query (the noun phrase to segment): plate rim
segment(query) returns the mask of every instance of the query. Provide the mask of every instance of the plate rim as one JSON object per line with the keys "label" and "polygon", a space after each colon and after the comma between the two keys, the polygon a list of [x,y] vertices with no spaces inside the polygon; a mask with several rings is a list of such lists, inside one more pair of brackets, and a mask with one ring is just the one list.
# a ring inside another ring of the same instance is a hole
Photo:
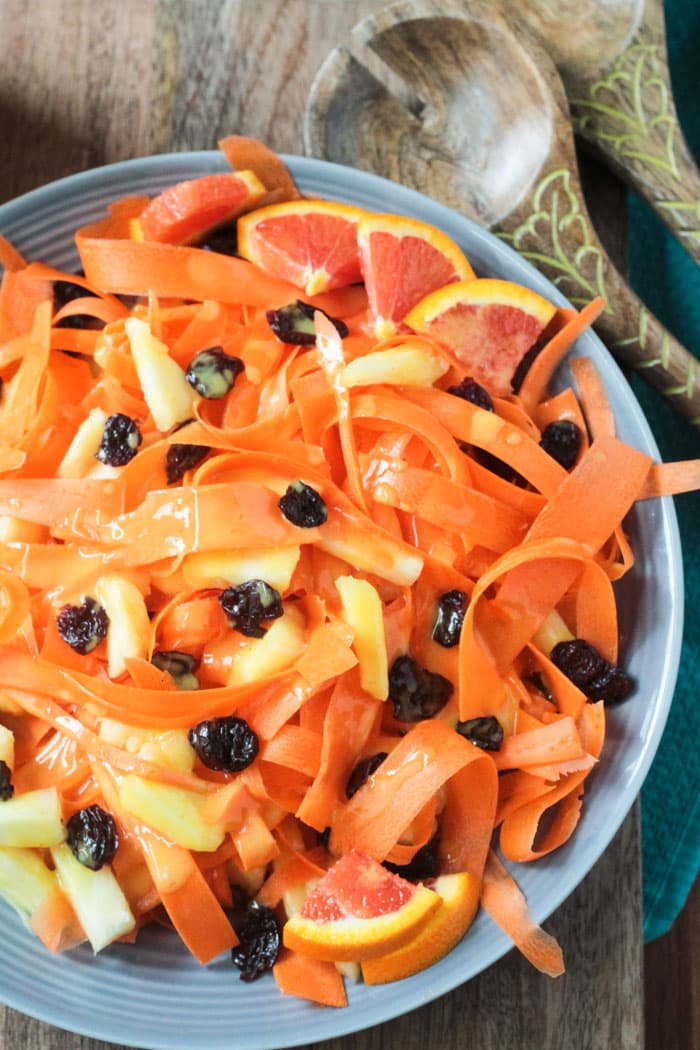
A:
{"label": "plate rim", "polygon": [[[533,907],[533,917],[540,923],[553,914],[583,880],[609,845],[633,805],[658,748],[673,697],[679,667],[683,630],[684,582],[680,537],[673,499],[665,497],[658,501],[669,564],[673,570],[669,583],[671,602],[667,647],[663,661],[655,703],[630,780],[634,790],[610,808],[614,816],[605,824],[605,833],[585,852],[584,872],[570,884],[564,879],[564,890],[550,896],[544,907]],[[227,168],[218,150],[172,151],[172,152],[128,159],[78,172],[47,183],[0,205],[0,232],[30,208],[47,205],[79,189],[85,195],[96,189],[107,203],[109,183],[124,176],[134,178],[164,175],[171,166],[198,165]],[[332,181],[341,178],[388,193],[400,192],[401,200],[415,201],[416,206],[429,206],[452,227],[462,225],[471,239],[490,247],[495,241],[525,275],[524,284],[545,286],[547,297],[565,306],[568,301],[555,286],[512,248],[476,223],[420,192],[374,174],[319,159],[281,153],[293,175],[304,181],[320,173],[326,176],[332,193]],[[369,1012],[368,1018],[359,1022],[346,1011],[328,1011],[316,1014],[314,1041],[346,1035],[392,1020],[409,1011],[388,1006]],[[625,406],[644,438],[647,452],[659,458],[658,448],[644,413],[619,366],[609,359],[624,388]],[[57,1027],[64,1027],[52,1011],[45,1011],[29,996],[8,996],[4,988],[0,994],[7,1005]],[[246,1050],[270,1050],[309,1043],[308,1034],[295,1037],[241,1043]],[[123,1038],[113,1028],[101,1026],[99,1022],[76,1026],[72,1020],[69,1030],[92,1038],[112,1040]],[[459,987],[459,983],[436,983],[423,991],[411,1011]],[[174,1044],[148,1038],[123,1044],[158,1050],[169,1050]],[[608,351],[594,331],[588,330],[584,342],[593,342],[606,357]],[[512,950],[507,947],[488,959],[478,973]],[[202,1041],[177,1043],[179,1049],[203,1047]],[[336,1022],[329,1025],[321,1020],[324,1016]],[[219,1042],[205,1045],[218,1050]]]}

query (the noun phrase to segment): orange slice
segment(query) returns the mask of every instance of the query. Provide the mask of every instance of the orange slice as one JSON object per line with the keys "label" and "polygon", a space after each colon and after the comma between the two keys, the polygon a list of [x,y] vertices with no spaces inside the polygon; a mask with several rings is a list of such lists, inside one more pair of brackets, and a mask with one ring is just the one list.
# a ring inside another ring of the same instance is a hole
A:
{"label": "orange slice", "polygon": [[299,911],[288,920],[284,928],[283,938],[285,946],[306,956],[327,961],[360,961],[387,954],[410,940],[432,913],[439,908],[441,900],[438,894],[422,885],[417,886],[390,872],[367,855],[352,849],[338,861],[319,881],[303,903]]}
{"label": "orange slice", "polygon": [[473,279],[475,275],[468,261],[455,243],[442,231],[420,221],[390,214],[368,214],[359,224],[357,233],[362,271],[372,312],[375,320],[375,333],[380,340],[394,334],[410,309],[428,294],[452,282]]}
{"label": "orange slice", "polygon": [[152,200],[138,218],[130,220],[131,239],[173,244],[184,244],[200,238],[216,227],[235,218],[245,210],[253,207],[267,192],[265,186],[252,171],[240,171],[235,173],[214,174],[182,182],[168,188]]}
{"label": "orange slice", "polygon": [[440,905],[410,940],[397,949],[385,955],[362,962],[363,980],[368,984],[380,984],[402,979],[426,969],[448,954],[462,938],[471,924],[478,909],[481,885],[478,879],[466,872],[441,876],[434,881],[433,888],[441,899]]}
{"label": "orange slice", "polygon": [[264,270],[303,289],[310,296],[357,282],[362,279],[357,242],[357,225],[365,214],[361,209],[338,203],[314,200],[295,200],[260,208],[241,218],[238,224],[238,253]]}
{"label": "orange slice", "polygon": [[406,316],[405,323],[416,332],[426,335],[445,347],[463,365],[465,373],[487,388],[491,394],[502,396],[511,392],[511,381],[517,366],[554,315],[555,307],[539,295],[517,284],[498,279],[479,279],[449,285],[425,297]]}

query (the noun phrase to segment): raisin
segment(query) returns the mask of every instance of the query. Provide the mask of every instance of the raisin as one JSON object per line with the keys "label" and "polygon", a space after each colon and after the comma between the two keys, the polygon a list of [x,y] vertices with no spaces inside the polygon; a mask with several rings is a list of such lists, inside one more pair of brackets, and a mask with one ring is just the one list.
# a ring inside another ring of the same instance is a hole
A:
{"label": "raisin", "polygon": [[11,772],[10,768],[4,760],[0,760],[0,801],[4,802],[10,800],[14,794],[14,789],[11,778]]}
{"label": "raisin", "polygon": [[172,650],[174,651],[159,651],[152,654],[151,661],[154,666],[169,673],[179,690],[199,690],[199,682],[194,672],[199,665],[199,661],[188,653]]}
{"label": "raisin", "polygon": [[551,650],[550,659],[590,700],[603,700],[609,703],[619,702],[629,696],[634,687],[633,680],[621,669],[608,661],[589,643],[581,638],[559,643]]}
{"label": "raisin", "polygon": [[345,790],[346,796],[349,800],[378,768],[387,756],[387,752],[379,752],[358,762],[353,769],[347,782]]}
{"label": "raisin", "polygon": [[487,411],[494,412],[494,403],[488,391],[471,377],[466,377],[457,385],[451,386],[446,389],[448,393],[461,398]]}
{"label": "raisin", "polygon": [[167,484],[173,484],[181,479],[186,471],[195,467],[205,459],[211,449],[207,446],[174,443],[169,446],[166,455],[165,465]]}
{"label": "raisin", "polygon": [[[316,338],[314,315],[318,308],[300,300],[296,301],[276,310],[267,311],[266,318],[275,336],[284,343],[303,346],[309,346],[314,345]],[[325,311],[319,310],[333,325],[341,338],[345,338],[349,333],[347,326],[343,321],[331,317]]]}
{"label": "raisin", "polygon": [[196,248],[230,256],[236,256],[238,251],[237,238],[237,224],[235,221],[221,226],[209,232],[202,241],[197,243]]}
{"label": "raisin", "polygon": [[535,671],[530,676],[530,680],[535,687],[545,698],[549,703],[556,703],[555,698],[548,686],[541,672]]}
{"label": "raisin", "polygon": [[484,716],[458,722],[455,727],[457,732],[479,748],[490,751],[499,751],[502,743],[504,734],[503,729],[498,719],[493,716]]}
{"label": "raisin", "polygon": [[519,487],[525,487],[527,483],[526,479],[505,462],[488,451],[472,445],[468,450],[474,460],[481,465],[504,480]]}
{"label": "raisin", "polygon": [[119,837],[113,816],[98,805],[92,805],[73,814],[67,824],[67,843],[76,859],[84,866],[94,871],[98,871],[113,859],[119,844]]}
{"label": "raisin", "polygon": [[317,838],[319,845],[323,846],[327,850],[329,850],[329,844],[331,832],[331,826],[326,826],[323,830],[317,833]]}
{"label": "raisin", "polygon": [[[96,297],[96,293],[71,281],[57,280],[53,282],[53,302],[54,312],[58,312],[65,305],[79,298]],[[88,314],[75,314],[59,321],[54,324],[54,328],[64,328],[98,330],[104,328],[104,322],[99,319]]]}
{"label": "raisin", "polygon": [[557,420],[548,424],[544,429],[541,436],[540,446],[563,467],[568,470],[574,465],[580,451],[582,436],[581,431],[575,422],[568,420]]}
{"label": "raisin", "polygon": [[235,928],[240,943],[232,949],[232,962],[241,970],[240,979],[246,982],[253,981],[272,968],[278,957],[282,942],[281,927],[272,909],[253,901],[249,906],[242,921]]}
{"label": "raisin", "polygon": [[254,760],[258,753],[259,747],[258,737],[245,720],[234,716],[228,716],[202,721],[188,731],[188,739],[202,764],[213,770],[231,772],[238,772],[248,767]]}
{"label": "raisin", "polygon": [[297,527],[309,528],[321,525],[326,522],[328,513],[326,504],[318,492],[310,486],[297,479],[289,485],[284,496],[279,499],[278,504],[285,518]]}
{"label": "raisin", "polygon": [[404,865],[399,865],[386,861],[383,866],[390,871],[412,882],[419,882],[436,878],[439,873],[439,861],[438,856],[439,838],[435,834],[430,840],[415,853],[411,861]]}
{"label": "raisin", "polygon": [[59,610],[56,623],[58,632],[62,640],[77,652],[83,655],[91,653],[107,635],[109,624],[109,618],[103,606],[90,597],[85,597],[80,606],[66,604]]}
{"label": "raisin", "polygon": [[239,585],[228,587],[219,596],[219,602],[226,615],[230,627],[249,637],[262,638],[267,629],[260,624],[264,621],[280,618],[284,612],[279,591],[261,579],[252,579]]}
{"label": "raisin", "polygon": [[244,365],[241,359],[226,354],[221,346],[214,346],[197,353],[190,362],[186,374],[187,382],[205,399],[220,399],[227,395],[234,385],[237,377],[244,369]]}
{"label": "raisin", "polygon": [[444,676],[421,667],[413,658],[406,654],[397,658],[392,665],[389,674],[389,696],[392,701],[395,716],[399,721],[414,722],[432,717],[445,706],[453,692],[452,683]]}
{"label": "raisin", "polygon": [[437,612],[432,634],[433,640],[444,647],[454,647],[459,641],[468,599],[466,593],[456,589],[442,594],[438,600]]}
{"label": "raisin", "polygon": [[142,435],[135,421],[130,417],[122,413],[117,413],[108,417],[105,422],[103,434],[96,458],[108,465],[117,467],[126,465],[137,453],[138,449],[142,442]]}

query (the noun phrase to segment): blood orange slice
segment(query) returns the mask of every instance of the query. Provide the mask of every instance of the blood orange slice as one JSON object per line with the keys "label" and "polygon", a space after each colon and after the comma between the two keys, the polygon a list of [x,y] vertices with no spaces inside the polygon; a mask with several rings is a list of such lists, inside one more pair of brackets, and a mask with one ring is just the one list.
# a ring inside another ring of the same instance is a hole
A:
{"label": "blood orange slice", "polygon": [[300,200],[281,203],[258,209],[241,218],[238,224],[238,250],[241,255],[264,270],[303,289],[309,296],[357,282],[362,279],[357,242],[357,225],[365,214],[361,209],[332,202],[313,200]]}
{"label": "blood orange slice", "polygon": [[363,276],[375,322],[375,333],[379,339],[393,334],[413,306],[431,292],[452,282],[473,279],[475,275],[468,261],[454,242],[440,230],[417,220],[389,214],[368,214],[358,225],[358,242]]}
{"label": "blood orange slice", "polygon": [[449,350],[463,366],[465,373],[487,388],[490,393],[501,396],[511,392],[511,380],[518,365],[555,313],[555,307],[541,296],[519,285],[496,279],[479,279],[453,284],[432,293],[419,302],[406,316],[405,323],[416,332],[429,336]]}
{"label": "blood orange slice", "polygon": [[235,173],[214,174],[182,182],[168,188],[152,200],[138,218],[131,221],[131,235],[133,239],[173,244],[184,244],[200,238],[212,229],[235,218],[245,210],[253,207],[267,192],[265,186],[252,171],[240,171]]}
{"label": "blood orange slice", "polygon": [[470,874],[460,873],[440,876],[432,886],[441,899],[440,905],[410,940],[400,947],[385,955],[364,961],[362,965],[363,980],[368,984],[380,984],[402,979],[424,970],[445,956],[462,938],[471,924],[478,908],[480,895],[480,881]]}
{"label": "blood orange slice", "polygon": [[341,858],[320,880],[308,896],[297,913],[286,922],[283,935],[285,946],[313,958],[329,961],[361,961],[386,954],[410,940],[432,913],[440,906],[441,899],[438,894],[422,885],[417,886],[392,873],[364,853],[352,850]]}

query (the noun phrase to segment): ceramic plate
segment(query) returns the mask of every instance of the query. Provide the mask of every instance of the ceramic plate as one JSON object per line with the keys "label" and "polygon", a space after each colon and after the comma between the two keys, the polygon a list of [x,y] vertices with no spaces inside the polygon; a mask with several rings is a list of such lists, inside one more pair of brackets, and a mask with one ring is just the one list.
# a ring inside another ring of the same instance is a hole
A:
{"label": "ceramic plate", "polygon": [[[465,982],[505,954],[512,945],[482,912],[464,940],[449,956],[424,973],[387,987],[349,986],[349,1005],[346,1010],[322,1009],[279,994],[270,975],[253,984],[242,983],[227,957],[202,969],[165,930],[145,931],[135,946],[112,946],[95,958],[87,947],[53,958],[2,904],[3,946],[0,956],[0,995],[9,1006],[77,1033],[151,1050],[263,1050],[313,1042],[365,1028],[414,1009]],[[639,791],[658,744],[672,696],[680,651],[683,595],[679,537],[671,500],[642,504],[629,517],[629,531],[639,561],[618,589],[624,665],[640,684],[634,699],[610,712],[608,736],[599,769],[588,781],[582,819],[570,843],[541,862],[512,868],[539,923],[552,913],[585,876],[613,837]],[[120,163],[64,179],[0,207],[0,231],[26,255],[71,270],[79,266],[71,235],[77,227],[101,216],[108,201],[130,194],[155,192],[180,180],[227,168],[222,157],[213,151],[160,156]],[[289,167],[303,192],[375,210],[404,213],[442,228],[462,247],[479,276],[495,276],[521,283],[562,305],[561,293],[501,241],[455,213],[417,193],[368,174],[316,160],[287,157]],[[658,459],[654,440],[626,380],[595,335],[587,333],[579,339],[575,351],[593,358],[608,388],[621,438]]]}

